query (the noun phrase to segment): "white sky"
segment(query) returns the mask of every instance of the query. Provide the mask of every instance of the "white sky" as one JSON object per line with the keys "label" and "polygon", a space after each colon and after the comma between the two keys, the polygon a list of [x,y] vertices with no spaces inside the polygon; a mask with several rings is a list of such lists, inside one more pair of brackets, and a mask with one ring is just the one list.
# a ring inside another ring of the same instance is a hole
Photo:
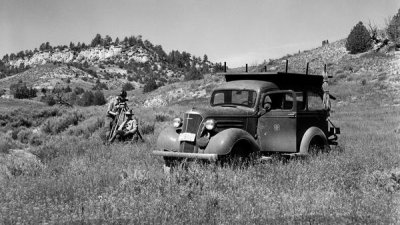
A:
{"label": "white sky", "polygon": [[134,35],[141,35],[155,44],[161,44],[166,52],[175,49],[188,52],[201,57],[206,53],[210,60],[216,62],[226,61],[229,67],[242,66],[246,63],[250,64],[261,63],[264,59],[275,58],[288,54],[320,46],[322,41],[327,39],[331,42],[347,37],[351,29],[360,20],[366,24],[370,21],[383,28],[385,19],[396,14],[400,6],[400,0],[250,0],[246,1],[232,0],[87,0],[0,0],[0,56],[22,50],[38,48],[41,43],[48,41],[53,45],[68,45],[70,41],[90,43],[96,34],[109,35],[113,38]]}

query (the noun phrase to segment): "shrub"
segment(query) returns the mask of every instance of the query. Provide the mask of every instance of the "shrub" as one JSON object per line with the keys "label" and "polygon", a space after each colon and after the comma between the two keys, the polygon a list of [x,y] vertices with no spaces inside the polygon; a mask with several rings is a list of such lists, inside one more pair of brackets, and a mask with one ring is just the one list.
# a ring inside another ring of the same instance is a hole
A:
{"label": "shrub", "polygon": [[154,78],[151,78],[147,80],[145,84],[143,89],[143,93],[147,93],[152,91],[158,88],[158,87],[156,83]]}
{"label": "shrub", "polygon": [[85,90],[84,89],[80,87],[76,87],[74,90],[74,92],[78,95],[79,95],[85,92]]}
{"label": "shrub", "polygon": [[147,122],[140,122],[140,124],[139,128],[142,135],[149,134],[153,134],[155,129],[155,124],[153,123],[154,124],[150,124]]}
{"label": "shrub", "polygon": [[398,46],[400,46],[400,8],[398,12],[396,15],[395,14],[389,23],[386,29],[386,32],[390,40]]}
{"label": "shrub", "polygon": [[53,96],[49,95],[50,96],[43,96],[41,99],[41,101],[46,103],[48,106],[52,106],[56,104],[56,101]]}
{"label": "shrub", "polygon": [[92,104],[94,100],[94,94],[90,91],[85,91],[81,97],[77,100],[77,104],[81,106],[88,106],[92,105]]}
{"label": "shrub", "polygon": [[37,96],[36,93],[37,93],[36,89],[32,88],[28,88],[25,83],[24,84],[21,80],[17,83],[13,84],[10,85],[10,90],[14,97],[15,98],[19,99],[32,98]]}
{"label": "shrub", "polygon": [[29,140],[29,144],[33,146],[38,146],[43,144],[43,140],[41,136],[37,134],[33,134],[30,138]]}
{"label": "shrub", "polygon": [[17,135],[17,139],[22,143],[26,144],[29,143],[30,139],[32,135],[32,131],[29,129],[23,129],[19,131]]}
{"label": "shrub", "polygon": [[102,105],[106,104],[106,100],[104,96],[103,92],[102,92],[98,90],[98,91],[95,92],[93,97],[93,101],[92,104],[95,105]]}
{"label": "shrub", "polygon": [[65,114],[60,117],[55,117],[51,118],[44,123],[41,129],[43,133],[50,134],[57,134],[63,131],[69,127],[71,125],[76,125],[81,121],[84,119],[83,114],[77,111],[75,111]]}
{"label": "shrub", "polygon": [[364,52],[370,49],[371,47],[371,43],[372,43],[370,35],[367,29],[363,24],[362,22],[359,22],[351,31],[348,37],[347,38],[346,44],[346,48],[351,54],[355,54]]}
{"label": "shrub", "polygon": [[135,89],[133,85],[129,82],[127,82],[122,86],[122,90],[129,91],[134,90]]}
{"label": "shrub", "polygon": [[203,75],[201,74],[199,70],[198,70],[193,66],[190,70],[185,76],[185,80],[196,80],[203,79]]}
{"label": "shrub", "polygon": [[163,114],[156,114],[155,117],[156,122],[162,122],[166,121],[170,119],[169,115],[165,114],[161,113]]}
{"label": "shrub", "polygon": [[362,79],[361,84],[363,86],[365,86],[367,83],[366,79]]}
{"label": "shrub", "polygon": [[104,83],[100,82],[99,78],[96,82],[95,86],[93,86],[92,90],[104,90],[102,89],[108,90],[108,86]]}
{"label": "shrub", "polygon": [[104,119],[101,117],[93,117],[82,122],[77,126],[71,127],[67,132],[68,135],[80,136],[83,135],[88,137],[91,135],[100,128],[104,126]]}
{"label": "shrub", "polygon": [[8,150],[15,148],[18,148],[19,146],[15,141],[10,138],[10,137],[3,133],[0,133],[0,153],[8,153]]}

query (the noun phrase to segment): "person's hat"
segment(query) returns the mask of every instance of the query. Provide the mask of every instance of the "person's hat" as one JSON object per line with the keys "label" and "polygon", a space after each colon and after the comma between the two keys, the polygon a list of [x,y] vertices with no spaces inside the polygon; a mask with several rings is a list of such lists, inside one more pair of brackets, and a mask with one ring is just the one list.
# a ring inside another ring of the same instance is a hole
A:
{"label": "person's hat", "polygon": [[125,115],[129,116],[130,115],[134,115],[133,111],[130,109],[126,111],[125,114]]}
{"label": "person's hat", "polygon": [[128,93],[124,90],[123,89],[119,95],[120,97],[125,98],[126,98],[127,94]]}

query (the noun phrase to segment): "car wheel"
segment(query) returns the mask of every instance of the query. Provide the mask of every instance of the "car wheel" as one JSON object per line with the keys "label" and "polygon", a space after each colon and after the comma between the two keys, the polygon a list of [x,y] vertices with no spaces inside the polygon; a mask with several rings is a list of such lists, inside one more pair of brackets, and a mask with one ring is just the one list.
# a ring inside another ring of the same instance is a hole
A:
{"label": "car wheel", "polygon": [[324,153],[329,151],[329,146],[325,144],[321,137],[317,136],[311,140],[311,141],[309,145],[308,151],[309,155],[317,155],[321,153]]}

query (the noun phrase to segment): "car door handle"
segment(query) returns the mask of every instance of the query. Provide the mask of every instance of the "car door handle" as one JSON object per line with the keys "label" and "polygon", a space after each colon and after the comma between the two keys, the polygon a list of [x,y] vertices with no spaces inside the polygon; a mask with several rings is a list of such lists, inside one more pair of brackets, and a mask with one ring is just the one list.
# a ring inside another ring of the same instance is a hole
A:
{"label": "car door handle", "polygon": [[289,117],[295,118],[296,117],[296,113],[289,113],[288,116]]}

